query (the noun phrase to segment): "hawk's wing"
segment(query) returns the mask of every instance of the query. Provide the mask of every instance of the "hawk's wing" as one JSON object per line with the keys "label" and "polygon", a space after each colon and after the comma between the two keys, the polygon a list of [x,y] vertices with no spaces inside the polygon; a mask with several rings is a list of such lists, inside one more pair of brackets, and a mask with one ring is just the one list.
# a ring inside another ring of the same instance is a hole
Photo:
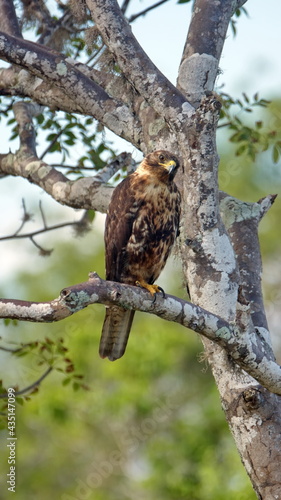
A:
{"label": "hawk's wing", "polygon": [[106,269],[106,280],[119,281],[126,262],[126,246],[132,233],[133,224],[142,202],[137,199],[135,190],[133,190],[131,183],[131,176],[127,176],[115,189],[113,193],[107,216],[105,230]]}
{"label": "hawk's wing", "polygon": [[[135,193],[131,185],[131,177],[127,176],[115,189],[113,193],[107,216],[105,230],[106,271],[106,280],[119,281],[126,261],[126,246],[131,235],[134,221],[140,205],[135,197]],[[107,357],[112,361],[119,358],[124,354],[135,311],[127,310],[117,306],[112,306],[106,309],[106,314],[103,326],[99,352],[102,358]]]}

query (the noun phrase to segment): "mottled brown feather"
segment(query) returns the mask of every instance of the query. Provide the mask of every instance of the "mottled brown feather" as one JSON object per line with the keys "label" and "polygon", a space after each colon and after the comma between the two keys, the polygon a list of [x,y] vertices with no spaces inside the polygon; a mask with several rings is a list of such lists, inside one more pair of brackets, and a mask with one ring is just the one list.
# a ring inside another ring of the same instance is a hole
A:
{"label": "mottled brown feather", "polygon": [[99,350],[99,353],[102,358],[108,357],[109,360],[113,361],[120,358],[124,354],[126,347],[135,311],[131,310],[127,310],[121,307],[113,306],[106,309],[105,317]]}
{"label": "mottled brown feather", "polygon": [[[138,280],[152,285],[160,274],[164,267],[178,233],[180,213],[180,194],[173,180],[174,176],[179,165],[177,158],[167,151],[156,151],[145,158],[136,171],[125,179],[115,188],[108,211],[105,230],[106,266],[106,279],[119,282],[135,285]],[[117,359],[124,354],[133,319],[134,311],[129,311],[115,306],[107,308],[100,345],[100,355],[111,360]],[[168,166],[169,162],[173,163],[176,167]]]}

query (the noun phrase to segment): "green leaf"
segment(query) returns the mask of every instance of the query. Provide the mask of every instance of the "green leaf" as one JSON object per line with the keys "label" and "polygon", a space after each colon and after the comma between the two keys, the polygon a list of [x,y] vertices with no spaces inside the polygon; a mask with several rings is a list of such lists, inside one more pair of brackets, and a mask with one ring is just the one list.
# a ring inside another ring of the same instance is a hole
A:
{"label": "green leaf", "polygon": [[45,115],[41,114],[36,117],[38,118],[36,118],[39,125],[43,124],[44,120],[44,116]]}
{"label": "green leaf", "polygon": [[23,357],[27,355],[28,354],[30,353],[27,351],[20,351],[15,353],[14,354],[18,357]]}
{"label": "green leaf", "polygon": [[62,150],[60,143],[57,142],[55,143],[50,147],[49,152],[54,152],[58,151],[61,152]]}
{"label": "green leaf", "polygon": [[256,149],[251,145],[249,145],[247,153],[248,153],[248,156],[253,160],[251,161],[255,161],[256,157],[256,153],[257,153]]}
{"label": "green leaf", "polygon": [[88,210],[87,214],[88,214],[89,221],[92,222],[94,220],[96,213],[94,210]]}
{"label": "green leaf", "polygon": [[272,156],[274,164],[275,162],[276,164],[279,160],[280,156],[280,152],[279,148],[275,145],[274,144]]}
{"label": "green leaf", "polygon": [[48,134],[48,137],[47,135],[46,140],[50,141],[54,140],[57,136],[57,133],[50,133],[52,134]]}
{"label": "green leaf", "polygon": [[247,144],[243,144],[241,145],[237,148],[236,153],[235,151],[236,156],[241,156],[247,149]]}
{"label": "green leaf", "polygon": [[65,378],[62,382],[63,387],[64,386],[68,385],[71,381],[72,380],[71,377],[67,377],[69,378]]}

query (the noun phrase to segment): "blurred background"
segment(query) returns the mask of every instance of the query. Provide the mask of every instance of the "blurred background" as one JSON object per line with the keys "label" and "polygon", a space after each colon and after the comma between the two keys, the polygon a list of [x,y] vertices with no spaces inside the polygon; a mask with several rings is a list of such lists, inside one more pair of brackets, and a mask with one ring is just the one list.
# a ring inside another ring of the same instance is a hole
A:
{"label": "blurred background", "polygon": [[[147,314],[137,313],[125,356],[115,363],[99,359],[98,346],[105,308],[97,304],[57,324],[1,323],[1,345],[15,350],[19,343],[31,343],[16,356],[0,349],[2,382],[5,388],[15,385],[22,390],[40,378],[51,362],[55,367],[29,399],[24,395],[18,399],[16,410],[17,454],[17,497],[44,500],[52,497],[64,500],[153,500],[215,500],[252,500],[256,497],[242,465],[222,412],[218,393],[209,368],[204,359],[200,337],[182,327]],[[281,65],[279,54],[281,5],[278,0],[272,0],[265,5],[261,0],[249,0],[246,5],[248,16],[243,13],[236,20],[236,36],[229,30],[221,63],[221,72],[217,83],[218,91],[233,96],[233,115],[245,124],[241,133],[252,127],[259,133],[261,121],[264,136],[251,144],[255,150],[249,150],[233,137],[238,130],[229,130],[225,125],[229,116],[223,116],[218,135],[218,148],[220,156],[220,188],[230,194],[246,201],[256,201],[270,193],[279,193],[281,181],[279,154],[271,147],[263,153],[262,140],[274,132],[274,140],[281,140],[281,101],[280,97]],[[40,301],[54,299],[64,287],[86,280],[89,272],[94,270],[104,278],[103,215],[95,214],[91,231],[84,235],[77,235],[73,229],[66,228],[44,234],[35,239],[44,249],[54,251],[44,256],[28,239],[1,241],[0,296]],[[170,1],[133,23],[133,31],[155,64],[175,83],[191,12],[191,5]],[[48,224],[78,220],[82,212],[60,206],[38,188],[19,178],[2,178],[0,204],[1,208],[0,237],[14,233],[20,225],[23,215],[22,198],[28,214],[33,214],[24,227],[24,233],[43,227],[38,207],[41,202]],[[263,282],[268,317],[277,356],[281,360],[280,334],[281,277],[280,234],[281,205],[279,198],[261,223],[260,238],[264,265]],[[184,297],[179,262],[172,256],[158,283],[169,293]],[[0,434],[0,464],[2,489],[6,492],[7,456],[7,423],[4,417]],[[130,151],[138,161],[142,156],[133,147],[104,130],[106,141],[115,152]],[[17,139],[10,141],[11,132],[1,120],[2,152],[17,149]],[[155,2],[134,0],[131,7],[133,13]],[[70,161],[74,163],[82,155],[80,144],[71,149]],[[44,151],[46,144],[44,136],[38,142],[38,151]],[[258,104],[262,98],[270,102],[266,107]],[[48,337],[48,348],[40,344]],[[102,157],[110,157],[108,149]]]}

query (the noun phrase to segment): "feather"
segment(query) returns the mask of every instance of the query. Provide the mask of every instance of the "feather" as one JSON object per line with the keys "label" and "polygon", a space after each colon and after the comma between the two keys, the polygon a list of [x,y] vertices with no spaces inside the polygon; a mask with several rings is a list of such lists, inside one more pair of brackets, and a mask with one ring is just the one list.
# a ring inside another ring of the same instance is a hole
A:
{"label": "feather", "polygon": [[[180,212],[180,194],[173,180],[179,166],[177,158],[168,151],[157,151],[150,154],[142,161],[137,170],[122,181],[114,190],[107,214],[105,230],[106,266],[106,279],[133,285],[139,283],[153,295],[159,291],[159,287],[153,284],[160,274],[164,267],[178,233]],[[125,351],[135,311],[129,311],[117,306],[110,306],[106,310],[100,345],[100,357],[107,357],[112,361],[121,357]]]}
{"label": "feather", "polygon": [[113,306],[106,309],[106,313],[101,336],[99,353],[102,358],[108,357],[111,362],[122,357],[125,351],[135,311],[125,309],[117,306]]}

